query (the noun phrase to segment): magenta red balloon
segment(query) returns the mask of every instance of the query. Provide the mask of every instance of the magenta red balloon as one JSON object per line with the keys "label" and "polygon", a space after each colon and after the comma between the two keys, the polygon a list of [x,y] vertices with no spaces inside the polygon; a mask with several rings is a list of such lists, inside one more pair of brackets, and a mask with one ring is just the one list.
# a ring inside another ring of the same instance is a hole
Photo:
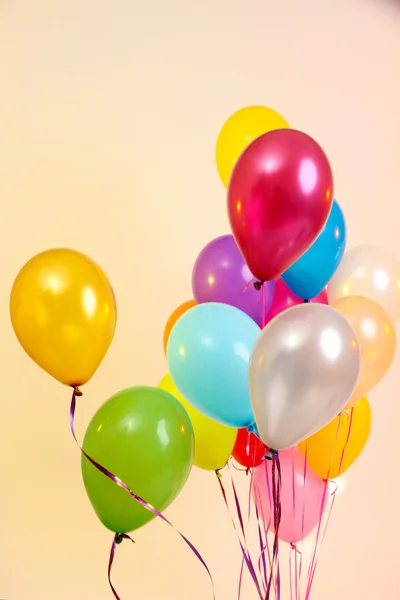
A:
{"label": "magenta red balloon", "polygon": [[[278,533],[279,540],[290,543],[295,543],[304,539],[317,527],[327,503],[329,491],[328,487],[329,483],[316,475],[307,464],[298,447],[279,452],[281,471],[281,491],[280,498],[281,518]],[[274,520],[275,508],[273,494],[272,466],[270,461],[265,461],[262,465],[254,469],[253,484],[253,496],[259,513],[266,529],[275,533],[274,526]]]}
{"label": "magenta red balloon", "polygon": [[[281,277],[275,281],[275,289],[271,306],[266,316],[265,324],[269,323],[272,319],[282,312],[294,306],[304,303],[304,300],[296,296],[285,283]],[[328,297],[325,288],[317,297],[308,300],[312,302],[328,305]]]}
{"label": "magenta red balloon", "polygon": [[261,281],[268,281],[277,278],[295,262],[313,243],[322,229],[329,215],[333,199],[333,179],[331,167],[323,150],[310,136],[292,129],[281,129],[271,131],[261,136],[249,145],[238,160],[232,174],[228,190],[228,214],[233,234],[251,272]]}

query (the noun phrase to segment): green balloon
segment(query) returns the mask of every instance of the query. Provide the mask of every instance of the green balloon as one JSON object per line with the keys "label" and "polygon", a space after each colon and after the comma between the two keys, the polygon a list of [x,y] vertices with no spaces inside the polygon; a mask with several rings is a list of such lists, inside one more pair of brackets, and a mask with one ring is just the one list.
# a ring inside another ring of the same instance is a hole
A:
{"label": "green balloon", "polygon": [[[174,500],[183,487],[190,473],[194,454],[194,436],[191,421],[182,405],[170,394],[158,388],[148,387],[132,387],[119,392],[106,401],[95,414],[89,425],[84,438],[83,449],[89,456],[123,481],[132,491],[161,512]],[[137,529],[154,518],[154,514],[142,506],[125,490],[98,470],[82,455],[82,474],[87,494],[98,517],[106,527],[116,533],[127,533]]]}

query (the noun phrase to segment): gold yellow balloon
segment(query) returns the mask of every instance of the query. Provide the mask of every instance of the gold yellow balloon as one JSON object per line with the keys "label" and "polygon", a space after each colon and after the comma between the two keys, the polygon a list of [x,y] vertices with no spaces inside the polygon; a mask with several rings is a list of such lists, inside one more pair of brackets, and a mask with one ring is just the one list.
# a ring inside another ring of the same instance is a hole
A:
{"label": "gold yellow balloon", "polygon": [[113,290],[104,272],[94,261],[79,252],[66,249],[53,249],[38,254],[25,264],[17,276],[12,288],[10,300],[10,313],[13,329],[21,345],[30,357],[43,369],[63,384],[74,387],[82,385],[91,379],[104,357],[112,341],[116,325],[116,305]]}
{"label": "gold yellow balloon", "polygon": [[227,188],[232,171],[237,160],[248,145],[257,138],[263,134],[275,129],[281,129],[290,127],[285,118],[273,109],[268,107],[255,105],[246,107],[236,112],[226,121],[221,130],[218,137],[216,147],[216,161],[218,172],[224,186]]}
{"label": "gold yellow balloon", "polygon": [[324,479],[336,478],[345,472],[357,459],[365,447],[371,431],[371,409],[368,399],[364,396],[352,409],[344,411],[326,426],[318,432],[298,445],[301,451],[306,456],[308,464],[317,475]]}
{"label": "gold yellow balloon", "polygon": [[160,388],[168,392],[180,402],[187,412],[191,420],[194,432],[195,442],[194,465],[205,470],[217,470],[223,467],[230,457],[236,441],[238,430],[221,424],[205,416],[187,402],[178,390],[169,374],[167,374],[162,380],[159,385]]}
{"label": "gold yellow balloon", "polygon": [[346,407],[350,408],[374,388],[384,376],[390,367],[396,351],[396,334],[394,326],[385,310],[378,304],[372,300],[359,296],[346,296],[334,301],[331,306],[337,310],[348,320],[357,336],[359,343],[361,358],[360,375],[355,389]]}

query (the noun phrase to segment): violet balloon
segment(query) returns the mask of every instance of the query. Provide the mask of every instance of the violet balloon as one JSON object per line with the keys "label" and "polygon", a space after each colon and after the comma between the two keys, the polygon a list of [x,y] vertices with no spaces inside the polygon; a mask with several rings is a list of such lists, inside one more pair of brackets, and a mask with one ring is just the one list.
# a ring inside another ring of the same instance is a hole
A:
{"label": "violet balloon", "polygon": [[[329,490],[329,482],[325,481],[316,475],[307,464],[304,457],[296,446],[288,450],[279,451],[281,471],[281,491],[280,495],[281,517],[278,533],[279,540],[289,543],[296,543],[306,538],[318,524],[326,506]],[[274,513],[272,467],[271,461],[264,461],[262,465],[254,469],[253,488],[253,497],[266,529],[275,533],[274,524]]]}
{"label": "violet balloon", "polygon": [[[265,324],[269,323],[272,319],[282,312],[294,306],[304,303],[304,300],[298,297],[291,291],[281,277],[275,283],[275,289],[272,303],[269,311],[266,317]],[[324,290],[317,296],[309,300],[309,302],[318,303],[328,305],[328,299],[326,290]]]}
{"label": "violet balloon", "polygon": [[209,302],[218,302],[233,306],[241,310],[251,317],[260,327],[270,308],[274,292],[274,281],[266,282],[262,291],[257,291],[251,283],[255,278],[248,268],[242,255],[232,235],[224,235],[209,242],[200,253],[195,263],[192,278],[192,286],[194,298],[198,304]]}
{"label": "violet balloon", "polygon": [[237,161],[230,180],[228,192],[228,215],[234,237],[252,273],[261,281],[274,280],[290,267],[311,245],[315,240],[327,221],[333,201],[333,177],[329,162],[322,148],[308,135],[292,129],[277,129],[264,134],[251,143]]}

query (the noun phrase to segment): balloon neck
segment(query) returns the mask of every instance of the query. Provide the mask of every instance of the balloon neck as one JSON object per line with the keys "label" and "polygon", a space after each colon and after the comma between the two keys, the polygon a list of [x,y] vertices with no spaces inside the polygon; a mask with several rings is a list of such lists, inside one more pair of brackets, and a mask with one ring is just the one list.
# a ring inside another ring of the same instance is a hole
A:
{"label": "balloon neck", "polygon": [[309,299],[304,299],[304,303],[309,303]]}
{"label": "balloon neck", "polygon": [[72,385],[71,387],[73,387],[74,393],[76,397],[80,397],[84,394],[83,393],[77,385],[76,386]]}
{"label": "balloon neck", "polygon": [[272,449],[268,449],[270,450],[266,453],[265,458],[267,460],[272,461],[274,457],[278,455],[278,451]]}
{"label": "balloon neck", "polygon": [[254,433],[258,438],[259,436],[258,431],[256,423],[248,424],[246,428],[248,433]]}
{"label": "balloon neck", "polygon": [[123,538],[122,534],[120,534],[116,533],[115,536],[115,542],[117,545],[121,544],[124,538]]}
{"label": "balloon neck", "polygon": [[261,290],[264,283],[264,281],[258,281],[254,282],[254,288],[258,291],[260,291]]}
{"label": "balloon neck", "polygon": [[222,474],[220,470],[218,468],[215,472],[217,478],[220,479],[222,478]]}

